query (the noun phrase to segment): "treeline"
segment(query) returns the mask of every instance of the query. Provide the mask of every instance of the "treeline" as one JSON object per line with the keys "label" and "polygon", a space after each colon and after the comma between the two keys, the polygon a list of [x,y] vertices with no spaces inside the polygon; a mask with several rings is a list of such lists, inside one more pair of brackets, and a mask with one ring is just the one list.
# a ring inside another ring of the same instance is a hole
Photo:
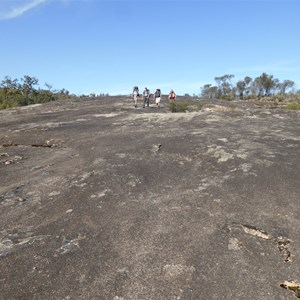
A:
{"label": "treeline", "polygon": [[300,98],[300,91],[295,91],[295,82],[291,80],[285,80],[281,82],[276,78],[272,75],[262,73],[259,77],[253,78],[247,76],[243,79],[233,83],[232,80],[235,76],[232,74],[228,74],[218,77],[214,78],[216,85],[208,84],[204,85],[201,89],[201,96],[207,98],[212,98],[232,100],[237,99],[244,99],[259,98],[267,96],[277,96],[277,99],[284,99],[287,95],[292,96],[296,99]]}
{"label": "treeline", "polygon": [[66,99],[71,97],[68,91],[64,89],[58,90],[52,90],[52,85],[45,83],[46,89],[36,88],[39,84],[37,78],[26,75],[19,80],[17,79],[11,79],[8,75],[3,79],[0,84],[0,109],[10,108],[18,106],[23,106],[31,104],[43,103],[53,101],[60,99]]}

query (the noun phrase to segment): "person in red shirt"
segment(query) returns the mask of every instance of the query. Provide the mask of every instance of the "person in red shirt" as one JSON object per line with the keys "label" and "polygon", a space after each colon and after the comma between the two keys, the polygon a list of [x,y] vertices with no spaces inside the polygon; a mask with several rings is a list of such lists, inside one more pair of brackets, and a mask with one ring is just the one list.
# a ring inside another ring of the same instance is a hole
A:
{"label": "person in red shirt", "polygon": [[169,101],[170,103],[175,102],[176,97],[176,93],[172,90],[171,90],[168,96]]}

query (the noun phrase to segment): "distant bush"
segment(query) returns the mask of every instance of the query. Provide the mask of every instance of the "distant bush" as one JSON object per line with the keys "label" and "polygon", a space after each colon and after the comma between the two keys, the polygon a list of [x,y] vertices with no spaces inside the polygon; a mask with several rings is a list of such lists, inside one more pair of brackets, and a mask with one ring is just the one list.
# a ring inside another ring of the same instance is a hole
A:
{"label": "distant bush", "polygon": [[9,108],[9,107],[8,103],[4,102],[3,102],[1,103],[0,104],[0,110]]}
{"label": "distant bush", "polygon": [[18,98],[18,106],[25,106],[29,105],[31,101],[30,100],[28,97],[22,97]]}
{"label": "distant bush", "polygon": [[33,104],[44,103],[57,100],[62,100],[70,98],[69,91],[63,89],[59,91],[51,91],[52,86],[46,83],[48,90],[40,89],[36,89],[35,86],[38,85],[38,79],[26,75],[20,80],[20,84],[18,79],[12,79],[8,76],[5,77],[4,80],[0,81],[0,109],[13,108],[13,107],[30,105]]}
{"label": "distant bush", "polygon": [[237,106],[233,104],[229,104],[231,105],[228,105],[228,109],[231,113],[232,112],[236,111]]}
{"label": "distant bush", "polygon": [[234,98],[232,95],[221,95],[220,99],[231,101],[235,99]]}
{"label": "distant bush", "polygon": [[247,94],[243,96],[243,100],[257,100],[257,96],[256,95],[248,94],[247,96]]}
{"label": "distant bush", "polygon": [[188,110],[188,106],[190,106],[186,103],[180,102],[172,102],[174,103],[170,103],[169,108],[170,111],[174,113],[175,112],[186,112]]}
{"label": "distant bush", "polygon": [[289,103],[286,108],[289,110],[300,110],[300,103],[295,101],[290,103]]}
{"label": "distant bush", "polygon": [[297,94],[292,94],[288,95],[287,100],[289,101],[296,102],[300,103],[300,95],[299,93]]}
{"label": "distant bush", "polygon": [[199,110],[203,110],[202,109],[204,105],[204,103],[199,101],[198,101],[196,105],[197,105],[197,109]]}
{"label": "distant bush", "polygon": [[284,95],[277,95],[274,97],[274,101],[279,102],[283,102],[286,98],[288,96]]}

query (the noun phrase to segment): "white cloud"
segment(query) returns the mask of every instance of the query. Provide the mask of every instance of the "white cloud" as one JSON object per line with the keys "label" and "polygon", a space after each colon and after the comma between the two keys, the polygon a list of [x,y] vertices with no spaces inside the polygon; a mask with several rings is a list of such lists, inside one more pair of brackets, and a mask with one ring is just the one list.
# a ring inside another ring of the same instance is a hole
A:
{"label": "white cloud", "polygon": [[6,20],[15,18],[20,16],[32,9],[44,3],[49,0],[26,0],[20,1],[2,0],[0,7],[1,12],[0,13],[0,20]]}

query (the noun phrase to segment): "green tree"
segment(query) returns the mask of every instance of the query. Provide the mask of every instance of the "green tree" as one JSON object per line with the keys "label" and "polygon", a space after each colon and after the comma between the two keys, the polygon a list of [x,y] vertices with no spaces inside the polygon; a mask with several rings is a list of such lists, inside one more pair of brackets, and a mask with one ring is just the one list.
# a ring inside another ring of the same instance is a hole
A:
{"label": "green tree", "polygon": [[[38,79],[27,75],[26,75],[20,80],[23,84],[19,84],[17,79],[12,79],[8,76],[5,77],[4,80],[0,81],[0,109],[10,108],[20,106],[36,103],[43,103],[60,99],[66,99],[71,97],[69,92],[65,89],[58,91],[52,91],[52,86],[46,82],[45,85],[49,90],[39,89],[35,88],[38,83]],[[76,97],[74,94],[72,97]]]}
{"label": "green tree", "polygon": [[22,89],[23,93],[27,96],[34,90],[34,86],[38,84],[38,79],[34,78],[36,77],[31,77],[27,75],[26,75],[21,79],[23,82]]}
{"label": "green tree", "polygon": [[295,86],[295,82],[291,80],[285,80],[281,83],[279,83],[279,93],[283,95],[286,94],[286,90],[290,88],[293,88]]}
{"label": "green tree", "polygon": [[242,99],[243,99],[244,93],[249,93],[250,85],[251,81],[252,83],[252,78],[248,76],[247,76],[242,80],[238,81],[236,84],[236,89],[239,95],[239,98]]}
{"label": "green tree", "polygon": [[11,77],[7,76],[1,82],[1,87],[3,88],[4,98],[3,100],[6,101],[10,90],[16,90],[18,87],[18,81],[17,79],[13,79],[12,81]]}
{"label": "green tree", "polygon": [[209,97],[208,94],[209,88],[213,85],[209,84],[205,84],[204,86],[199,89],[201,89],[201,93],[202,97]]}
{"label": "green tree", "polygon": [[202,87],[201,88],[201,96],[203,97],[210,98],[208,99],[216,98],[218,93],[218,88],[217,86],[213,86],[210,84],[206,84]]}
{"label": "green tree", "polygon": [[246,85],[245,81],[241,80],[237,82],[236,85],[237,91],[239,94],[240,99],[243,99],[243,96],[246,89]]}
{"label": "green tree", "polygon": [[247,94],[250,92],[250,87],[252,82],[252,78],[248,76],[247,75],[244,79],[244,81],[246,85],[246,90],[245,90]]}
{"label": "green tree", "polygon": [[214,78],[217,83],[218,87],[218,96],[220,97],[223,95],[230,95],[232,92],[232,86],[231,79],[235,77],[233,74],[225,74],[225,75],[218,77],[216,77]]}
{"label": "green tree", "polygon": [[47,83],[45,83],[45,85],[48,89],[50,92],[53,86]]}
{"label": "green tree", "polygon": [[278,79],[276,79],[272,76],[274,75],[269,75],[265,73],[262,73],[259,77],[255,78],[256,91],[258,96],[266,96],[270,95],[272,89],[275,88],[278,81]]}

